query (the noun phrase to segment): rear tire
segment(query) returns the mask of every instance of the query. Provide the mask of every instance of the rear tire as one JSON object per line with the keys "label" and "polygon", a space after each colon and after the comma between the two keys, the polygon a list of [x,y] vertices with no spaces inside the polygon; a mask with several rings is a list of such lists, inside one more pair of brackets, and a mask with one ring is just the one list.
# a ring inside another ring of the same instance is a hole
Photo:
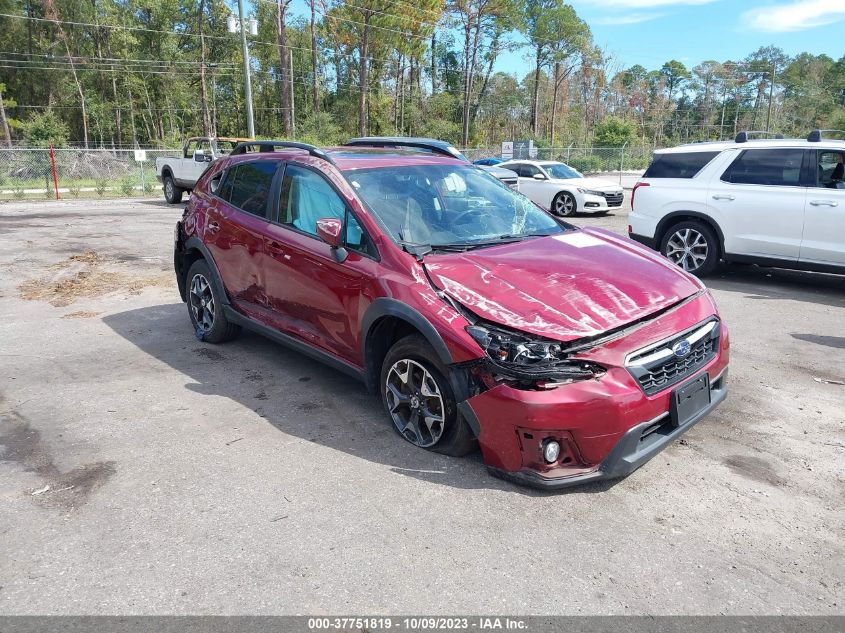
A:
{"label": "rear tire", "polygon": [[442,365],[431,347],[421,335],[414,334],[397,341],[385,356],[380,376],[379,387],[385,411],[397,431],[403,438],[416,446],[435,452],[452,456],[463,456],[475,450],[477,443],[467,423],[458,412],[455,399],[450,383],[445,377],[448,370]]}
{"label": "rear tire", "polygon": [[562,217],[568,217],[574,215],[577,211],[577,202],[574,196],[568,192],[561,192],[555,196],[552,205],[552,210],[553,214]]}
{"label": "rear tire", "polygon": [[699,277],[703,277],[713,273],[720,261],[720,250],[718,240],[714,231],[705,223],[695,220],[686,220],[673,225],[665,232],[660,244],[660,252],[671,261],[688,272]]}
{"label": "rear tire", "polygon": [[163,187],[166,201],[171,204],[176,204],[182,201],[183,189],[177,186],[171,174],[167,173],[164,177],[163,182]]}
{"label": "rear tire", "polygon": [[223,309],[223,303],[212,282],[213,278],[209,267],[205,260],[200,259],[192,264],[186,277],[187,302],[190,318],[196,335],[199,340],[217,344],[228,341],[236,337],[240,331],[240,326],[228,322]]}

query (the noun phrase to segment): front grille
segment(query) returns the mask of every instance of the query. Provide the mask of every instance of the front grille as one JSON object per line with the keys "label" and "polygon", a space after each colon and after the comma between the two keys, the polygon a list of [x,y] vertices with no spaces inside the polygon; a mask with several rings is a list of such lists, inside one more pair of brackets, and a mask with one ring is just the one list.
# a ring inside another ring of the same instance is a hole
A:
{"label": "front grille", "polygon": [[624,197],[624,193],[621,192],[617,193],[604,193],[603,195],[609,207],[617,207],[622,205]]}
{"label": "front grille", "polygon": [[[647,395],[652,395],[682,381],[696,372],[714,358],[718,350],[720,330],[718,321],[709,321],[677,336],[644,349],[629,356],[625,365]],[[689,344],[689,351],[680,356],[674,351],[685,346]]]}

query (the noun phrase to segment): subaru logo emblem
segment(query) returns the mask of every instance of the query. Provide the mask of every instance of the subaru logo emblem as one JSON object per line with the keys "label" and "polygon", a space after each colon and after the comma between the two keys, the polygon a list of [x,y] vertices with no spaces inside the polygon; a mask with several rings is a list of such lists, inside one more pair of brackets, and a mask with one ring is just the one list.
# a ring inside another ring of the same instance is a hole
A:
{"label": "subaru logo emblem", "polygon": [[678,342],[671,347],[672,351],[675,356],[681,358],[685,357],[689,354],[691,350],[691,346],[688,340],[685,339]]}

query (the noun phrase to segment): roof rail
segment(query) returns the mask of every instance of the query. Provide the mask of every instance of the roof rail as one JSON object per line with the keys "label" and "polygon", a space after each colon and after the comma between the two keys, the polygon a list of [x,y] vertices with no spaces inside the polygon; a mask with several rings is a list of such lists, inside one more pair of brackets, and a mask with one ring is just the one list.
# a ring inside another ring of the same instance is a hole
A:
{"label": "roof rail", "polygon": [[313,145],[291,141],[275,140],[261,140],[259,141],[248,141],[240,143],[234,147],[229,154],[230,156],[244,154],[248,153],[249,148],[255,148],[257,152],[274,152],[277,148],[286,149],[298,149],[306,151],[312,156],[325,160],[331,164],[335,164],[334,160],[323,150]]}
{"label": "roof rail", "polygon": [[807,141],[812,142],[820,142],[826,139],[828,134],[833,133],[838,134],[840,139],[845,139],[845,131],[841,130],[837,130],[829,129],[825,130],[817,129],[811,132],[807,137]]}
{"label": "roof rail", "polygon": [[420,149],[452,158],[457,158],[463,160],[467,160],[460,152],[449,143],[438,139],[426,138],[400,137],[360,137],[351,139],[344,144],[346,146],[360,146],[390,148],[399,148],[404,147]]}
{"label": "roof rail", "polygon": [[782,139],[785,137],[781,134],[764,131],[742,131],[737,134],[735,138],[735,143],[744,143],[758,137],[766,137],[776,139]]}

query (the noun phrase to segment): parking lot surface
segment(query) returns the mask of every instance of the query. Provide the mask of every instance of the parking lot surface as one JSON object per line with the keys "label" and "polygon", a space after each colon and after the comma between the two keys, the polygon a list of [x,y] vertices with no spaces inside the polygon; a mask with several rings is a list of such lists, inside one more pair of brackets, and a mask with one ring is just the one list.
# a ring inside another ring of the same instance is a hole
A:
{"label": "parking lot surface", "polygon": [[[182,207],[151,200],[8,204],[0,209],[0,614],[502,613],[511,614],[842,614],[845,555],[843,520],[845,417],[845,278],[735,266],[708,280],[732,334],[732,361],[728,402],[657,457],[625,480],[550,494],[524,489],[488,476],[478,455],[457,460],[414,448],[395,433],[376,399],[350,378],[251,333],[221,347],[198,342],[172,279],[172,232]],[[603,218],[576,217],[572,222],[626,229],[625,211]]]}

